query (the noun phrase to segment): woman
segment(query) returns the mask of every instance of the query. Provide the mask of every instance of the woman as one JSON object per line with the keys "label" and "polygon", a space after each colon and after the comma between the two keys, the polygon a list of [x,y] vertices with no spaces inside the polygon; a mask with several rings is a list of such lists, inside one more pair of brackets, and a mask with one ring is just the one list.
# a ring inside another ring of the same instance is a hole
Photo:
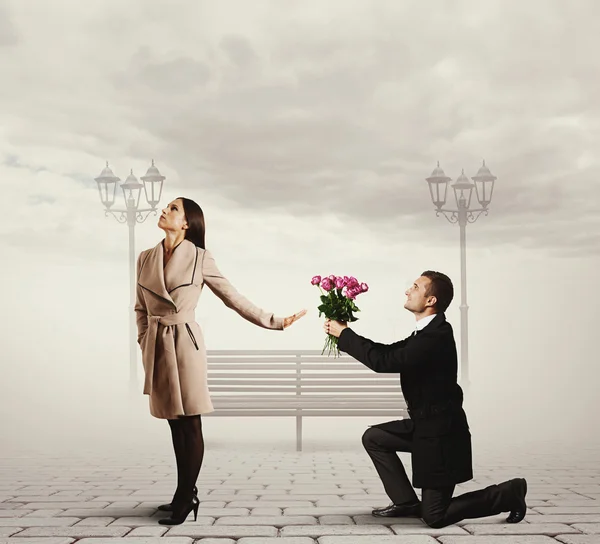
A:
{"label": "woman", "polygon": [[204,453],[201,415],[214,411],[207,385],[207,363],[202,331],[196,322],[194,311],[205,283],[224,303],[250,322],[267,329],[282,330],[303,316],[306,310],[285,318],[280,318],[260,309],[239,293],[219,271],[211,254],[205,247],[205,225],[203,211],[194,201],[180,197],[171,202],[162,212],[157,225],[165,231],[165,238],[156,246],[140,253],[137,264],[137,293],[135,309],[138,331],[138,342],[141,348],[145,374],[144,393],[149,395],[150,412],[156,418],[167,419],[170,426],[177,467],[177,488],[170,504],[159,506],[160,510],[172,512],[170,518],[158,520],[163,525],[182,524],[193,509],[196,520],[199,502],[195,485],[200,471]]}

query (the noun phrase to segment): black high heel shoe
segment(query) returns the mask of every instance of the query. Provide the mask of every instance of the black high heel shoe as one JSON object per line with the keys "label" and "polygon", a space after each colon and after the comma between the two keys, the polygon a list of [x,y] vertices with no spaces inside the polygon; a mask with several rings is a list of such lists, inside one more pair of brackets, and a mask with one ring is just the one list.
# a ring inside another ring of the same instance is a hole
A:
{"label": "black high heel shoe", "polygon": [[[156,508],[160,511],[171,512],[173,511],[173,507],[174,501],[170,502],[172,503],[160,505]],[[197,496],[198,490],[196,486],[194,486],[193,491],[194,496]]]}
{"label": "black high heel shoe", "polygon": [[161,519],[159,520],[159,524],[166,525],[178,525],[183,523],[187,518],[191,511],[194,511],[194,521],[198,520],[197,519],[197,514],[199,506],[199,499],[194,495],[190,501],[177,513],[173,512],[169,518]]}

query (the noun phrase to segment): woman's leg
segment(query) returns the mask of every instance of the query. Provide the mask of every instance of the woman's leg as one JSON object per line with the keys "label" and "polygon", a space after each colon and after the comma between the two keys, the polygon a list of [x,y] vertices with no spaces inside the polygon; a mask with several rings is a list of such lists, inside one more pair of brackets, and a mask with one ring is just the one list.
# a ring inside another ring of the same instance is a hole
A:
{"label": "woman's leg", "polygon": [[175,419],[173,420],[168,420],[171,431],[173,446],[176,460],[177,474],[177,487],[172,502],[173,503],[182,497],[188,480],[186,469],[186,453],[185,430],[181,419]]}
{"label": "woman's leg", "polygon": [[184,429],[185,441],[185,482],[181,484],[182,499],[186,501],[191,500],[193,493],[193,489],[196,484],[202,464],[204,455],[204,442],[202,428],[201,415],[189,416],[179,419]]}

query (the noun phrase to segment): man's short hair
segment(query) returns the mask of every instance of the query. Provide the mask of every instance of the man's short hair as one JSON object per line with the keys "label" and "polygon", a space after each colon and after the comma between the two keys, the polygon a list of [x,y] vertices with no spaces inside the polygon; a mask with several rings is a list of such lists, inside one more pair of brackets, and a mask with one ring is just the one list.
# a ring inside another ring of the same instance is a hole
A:
{"label": "man's short hair", "polygon": [[425,296],[435,296],[437,301],[434,307],[437,313],[444,313],[453,299],[454,291],[452,282],[448,276],[440,272],[428,270],[422,273],[421,276],[427,277],[430,281]]}

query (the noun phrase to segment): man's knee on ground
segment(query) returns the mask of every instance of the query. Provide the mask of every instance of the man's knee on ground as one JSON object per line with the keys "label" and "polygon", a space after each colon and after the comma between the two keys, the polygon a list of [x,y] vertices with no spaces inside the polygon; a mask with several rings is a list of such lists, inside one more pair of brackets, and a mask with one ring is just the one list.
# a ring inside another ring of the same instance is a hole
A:
{"label": "man's knee on ground", "polygon": [[444,514],[436,513],[432,513],[424,512],[422,518],[425,523],[431,528],[437,529],[445,527],[448,525],[445,520]]}

